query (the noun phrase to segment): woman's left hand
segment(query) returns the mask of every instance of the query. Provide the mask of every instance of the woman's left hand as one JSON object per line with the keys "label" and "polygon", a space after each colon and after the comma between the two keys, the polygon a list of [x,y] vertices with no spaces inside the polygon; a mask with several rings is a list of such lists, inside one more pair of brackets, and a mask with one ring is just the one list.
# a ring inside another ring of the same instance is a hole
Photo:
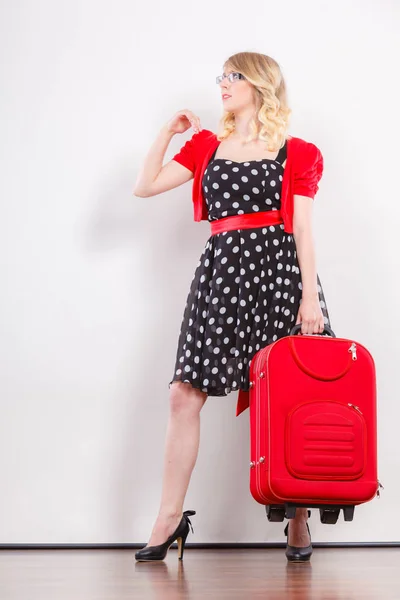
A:
{"label": "woman's left hand", "polygon": [[320,304],[319,303],[319,297],[317,293],[314,298],[306,297],[302,299],[297,316],[296,325],[301,323],[301,334],[315,334],[322,333],[324,329],[324,319]]}

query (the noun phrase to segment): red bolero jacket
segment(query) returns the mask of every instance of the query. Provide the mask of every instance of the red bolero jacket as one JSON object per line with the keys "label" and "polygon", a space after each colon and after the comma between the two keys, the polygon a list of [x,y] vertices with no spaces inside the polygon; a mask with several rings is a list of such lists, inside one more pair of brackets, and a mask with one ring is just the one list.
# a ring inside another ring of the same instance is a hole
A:
{"label": "red bolero jacket", "polygon": [[[287,233],[293,233],[294,194],[302,195],[314,198],[319,188],[318,183],[322,177],[323,169],[323,157],[318,147],[314,144],[297,137],[289,136],[287,140],[287,157],[282,181],[281,204],[281,211],[284,223],[284,228]],[[192,171],[194,176],[192,192],[192,198],[194,206],[194,221],[208,220],[208,212],[202,188],[202,181],[203,175],[212,154],[220,142],[214,132],[204,129],[198,132],[193,134],[191,139],[187,140],[178,153],[174,155],[173,159]]]}

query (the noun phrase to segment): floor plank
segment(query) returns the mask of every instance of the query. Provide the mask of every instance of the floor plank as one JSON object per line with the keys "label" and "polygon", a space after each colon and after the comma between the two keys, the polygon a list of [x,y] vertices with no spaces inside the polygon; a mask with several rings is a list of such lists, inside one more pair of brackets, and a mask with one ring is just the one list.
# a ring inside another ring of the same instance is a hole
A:
{"label": "floor plank", "polygon": [[400,600],[400,548],[315,548],[310,564],[288,564],[283,549],[203,550],[186,548],[183,561],[178,561],[176,549],[171,547],[164,562],[136,562],[133,550],[8,550],[0,552],[0,600],[135,600],[224,599],[314,600]]}

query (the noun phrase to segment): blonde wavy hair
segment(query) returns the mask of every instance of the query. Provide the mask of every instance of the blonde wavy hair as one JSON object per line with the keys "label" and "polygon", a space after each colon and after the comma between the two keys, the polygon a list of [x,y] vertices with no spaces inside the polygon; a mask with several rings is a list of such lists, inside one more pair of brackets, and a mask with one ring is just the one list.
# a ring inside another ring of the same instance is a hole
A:
{"label": "blonde wavy hair", "polygon": [[[267,55],[255,52],[241,52],[230,56],[224,63],[225,68],[241,73],[254,88],[254,98],[256,106],[255,115],[250,123],[250,133],[247,142],[257,139],[263,140],[267,142],[268,151],[278,151],[284,144],[288,136],[289,118],[292,111],[288,106],[286,86],[284,78],[279,65],[274,59]],[[235,130],[235,120],[234,113],[226,111],[220,121],[221,132],[216,137],[221,141],[227,138]]]}

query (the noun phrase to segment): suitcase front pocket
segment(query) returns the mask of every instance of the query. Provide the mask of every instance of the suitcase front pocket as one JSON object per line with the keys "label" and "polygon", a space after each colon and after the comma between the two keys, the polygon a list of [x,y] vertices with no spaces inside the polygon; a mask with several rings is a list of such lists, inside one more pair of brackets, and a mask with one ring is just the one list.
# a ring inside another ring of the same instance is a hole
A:
{"label": "suitcase front pocket", "polygon": [[332,400],[322,400],[303,403],[294,408],[287,416],[285,430],[285,456],[286,466],[291,475],[300,479],[315,480],[355,480],[362,476],[366,466],[367,441],[366,424],[363,416],[359,408],[352,404],[347,404]]}

